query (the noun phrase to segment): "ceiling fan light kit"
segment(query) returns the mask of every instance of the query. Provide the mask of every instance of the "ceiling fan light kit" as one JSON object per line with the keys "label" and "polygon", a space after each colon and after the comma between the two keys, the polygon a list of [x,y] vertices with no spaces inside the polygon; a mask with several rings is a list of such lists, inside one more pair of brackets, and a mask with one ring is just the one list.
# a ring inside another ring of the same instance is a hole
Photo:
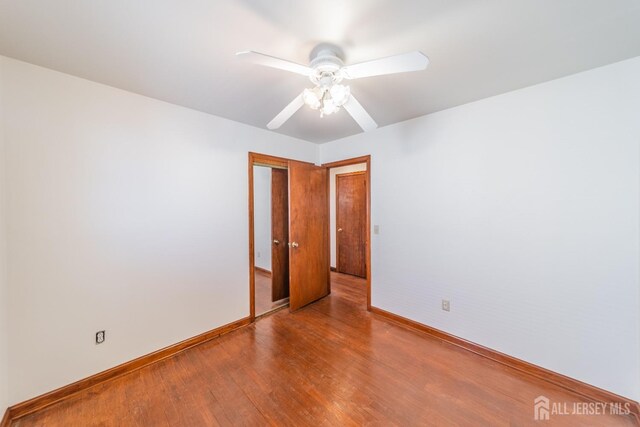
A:
{"label": "ceiling fan light kit", "polygon": [[321,117],[338,112],[342,106],[347,111],[365,132],[376,128],[377,124],[352,94],[349,85],[340,84],[346,79],[352,79],[404,72],[424,70],[428,66],[429,60],[425,55],[418,51],[388,57],[349,66],[343,65],[344,54],[338,46],[324,43],[315,47],[310,53],[310,65],[306,66],[252,51],[239,52],[235,55],[257,64],[308,76],[315,87],[307,88],[288,105],[266,126],[270,129],[277,129],[285,122],[300,108],[305,105],[314,110],[319,110]]}
{"label": "ceiling fan light kit", "polygon": [[332,114],[336,112],[347,102],[350,95],[350,87],[343,85],[334,85],[328,87],[324,86],[320,86],[310,89],[305,89],[303,92],[303,100],[306,105],[315,110],[320,110],[320,116]]}

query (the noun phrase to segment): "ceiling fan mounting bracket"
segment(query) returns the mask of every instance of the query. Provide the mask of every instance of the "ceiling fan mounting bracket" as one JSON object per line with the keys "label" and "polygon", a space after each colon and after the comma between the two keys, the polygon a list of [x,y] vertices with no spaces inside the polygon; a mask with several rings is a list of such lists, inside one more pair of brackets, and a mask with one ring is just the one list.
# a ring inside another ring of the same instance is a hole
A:
{"label": "ceiling fan mounting bracket", "polygon": [[328,43],[320,43],[313,48],[310,53],[310,60],[312,61],[318,57],[328,55],[333,56],[339,58],[342,62],[345,59],[344,52],[340,47],[334,44]]}
{"label": "ceiling fan mounting bracket", "polygon": [[311,52],[310,57],[310,67],[314,69],[315,74],[330,73],[337,73],[344,65],[343,59],[344,55],[343,51],[337,46],[326,43],[318,44]]}

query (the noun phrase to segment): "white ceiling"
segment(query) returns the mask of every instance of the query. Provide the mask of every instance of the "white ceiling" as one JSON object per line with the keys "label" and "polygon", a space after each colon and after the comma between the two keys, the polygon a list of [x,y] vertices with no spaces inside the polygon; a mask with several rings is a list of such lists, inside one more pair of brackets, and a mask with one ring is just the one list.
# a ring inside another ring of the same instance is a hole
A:
{"label": "white ceiling", "polygon": [[[352,91],[377,122],[383,126],[544,81],[640,55],[640,0],[380,0],[362,1],[326,0],[135,0],[0,0],[0,54],[262,128],[310,82],[305,77],[236,60],[235,51],[253,50],[306,64],[311,47],[322,40],[343,46],[348,64],[420,49],[432,61],[426,71],[350,81]],[[320,144],[361,131],[345,111],[320,119],[317,112],[303,107],[278,132]]]}

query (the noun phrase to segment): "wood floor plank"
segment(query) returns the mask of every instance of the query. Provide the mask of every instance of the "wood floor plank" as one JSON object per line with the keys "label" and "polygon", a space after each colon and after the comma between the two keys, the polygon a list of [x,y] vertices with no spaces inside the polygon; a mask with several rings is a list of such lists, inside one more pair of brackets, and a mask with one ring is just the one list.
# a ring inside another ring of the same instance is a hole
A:
{"label": "wood floor plank", "polygon": [[289,301],[289,297],[273,302],[272,299],[272,278],[270,274],[268,274],[261,270],[255,269],[255,309],[256,317],[287,304]]}
{"label": "wood floor plank", "polygon": [[[449,426],[526,426],[542,425],[533,419],[533,399],[542,394],[557,402],[585,402],[582,398],[560,387],[475,354],[431,336],[386,320],[366,311],[366,287],[365,280],[332,272],[332,295],[294,313],[283,310],[262,318],[254,324],[222,336],[130,374],[81,392],[64,401],[18,420],[14,426],[276,426],[339,426],[373,425],[396,426],[426,425]],[[598,416],[557,416],[547,425],[574,426],[635,426],[630,416]]]}

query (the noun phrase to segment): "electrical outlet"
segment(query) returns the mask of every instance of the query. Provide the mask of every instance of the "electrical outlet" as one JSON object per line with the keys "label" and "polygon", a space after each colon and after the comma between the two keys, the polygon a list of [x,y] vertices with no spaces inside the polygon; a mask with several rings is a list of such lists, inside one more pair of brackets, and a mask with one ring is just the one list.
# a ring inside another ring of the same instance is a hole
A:
{"label": "electrical outlet", "polygon": [[257,258],[261,258],[261,252],[259,251],[257,251]]}
{"label": "electrical outlet", "polygon": [[106,337],[104,329],[103,331],[98,331],[95,336],[96,344],[100,344],[104,342],[106,338]]}
{"label": "electrical outlet", "polygon": [[379,233],[379,225],[374,225],[374,234],[378,235]]}
{"label": "electrical outlet", "polygon": [[447,312],[450,311],[450,301],[448,300],[442,300],[442,310],[447,311]]}

